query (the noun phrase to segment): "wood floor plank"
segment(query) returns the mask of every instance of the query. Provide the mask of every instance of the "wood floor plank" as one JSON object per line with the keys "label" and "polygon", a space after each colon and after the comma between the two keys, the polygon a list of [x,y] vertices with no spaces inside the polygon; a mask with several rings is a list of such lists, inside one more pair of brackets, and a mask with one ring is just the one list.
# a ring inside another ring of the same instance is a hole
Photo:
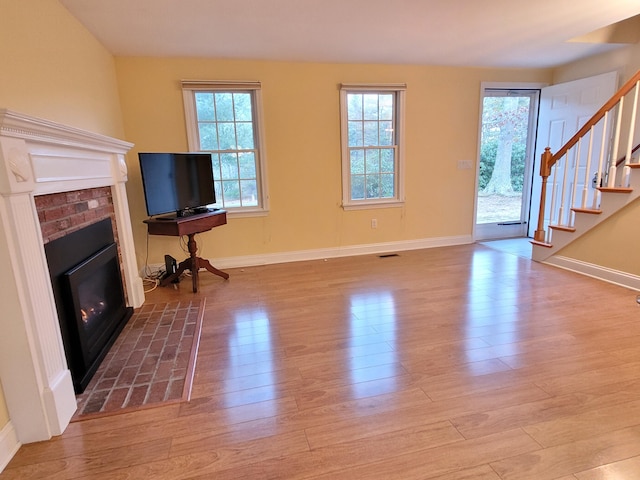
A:
{"label": "wood floor plank", "polygon": [[[461,441],[420,451],[417,455],[407,454],[396,456],[386,461],[375,460],[367,464],[342,470],[341,475],[345,478],[364,478],[374,480],[396,479],[400,480],[429,479],[448,474],[452,474],[486,464],[494,461],[540,450],[539,445],[521,431],[514,430],[507,432],[482,438]],[[316,478],[333,478],[329,475],[323,475]]]}
{"label": "wood floor plank", "polygon": [[560,395],[574,391],[579,391],[581,387],[586,386],[593,388],[595,385],[602,386],[627,380],[636,380],[640,379],[640,362],[631,362],[603,368],[593,369],[578,373],[573,373],[556,377],[548,380],[540,380],[536,382],[542,389],[553,395]]}
{"label": "wood floor plank", "polygon": [[[636,401],[638,393],[632,389],[595,394],[577,393],[561,396],[551,397],[501,408],[494,408],[488,411],[460,416],[452,419],[452,422],[466,438],[473,438],[515,428],[522,428],[544,446],[550,446],[587,437],[637,424]],[[580,430],[579,425],[585,426]]]}
{"label": "wood floor plank", "polygon": [[601,466],[582,472],[576,473],[575,476],[578,480],[600,480],[631,479],[636,478],[640,471],[640,456],[635,456],[633,457]]}
{"label": "wood floor plank", "polygon": [[440,422],[435,424],[418,424],[407,429],[399,430],[390,433],[347,442],[338,443],[325,447],[311,450],[310,454],[299,454],[274,458],[223,473],[229,477],[241,479],[272,478],[301,479],[325,474],[334,479],[338,475],[348,478],[367,478],[347,475],[341,472],[349,472],[352,467],[368,463],[373,459],[382,460],[395,458],[399,455],[447,446],[452,446],[461,440],[461,436],[449,422]]}
{"label": "wood floor plank", "polygon": [[260,461],[266,461],[283,456],[287,458],[308,450],[303,432],[293,432],[249,441],[228,447],[215,448],[203,453],[194,453],[148,463],[128,468],[124,472],[115,470],[101,476],[103,480],[142,479],[167,480],[180,480],[198,478],[233,478],[221,472],[246,464],[252,465]]}
{"label": "wood floor plank", "polygon": [[220,421],[231,423],[239,423],[251,420],[273,416],[278,413],[288,412],[297,410],[297,405],[294,397],[284,397],[273,400],[267,400],[259,402],[252,402],[220,409],[220,404],[217,398],[212,400],[208,397],[200,399],[198,399],[180,405],[180,417],[199,415],[213,416]]}
{"label": "wood floor plank", "polygon": [[465,469],[448,474],[436,477],[434,477],[434,480],[500,480],[500,478],[494,470],[489,465],[482,465],[484,466],[474,467],[469,469]]}
{"label": "wood floor plank", "polygon": [[528,379],[498,360],[491,360],[482,362],[474,362],[452,372],[430,377],[425,377],[416,383],[434,400],[440,400],[464,395],[481,393],[495,389],[499,389],[507,385],[519,384],[523,385],[529,383]]}
{"label": "wood floor plank", "polygon": [[545,447],[575,442],[581,439],[588,438],[608,432],[635,426],[640,424],[640,400],[623,403],[613,402],[599,408],[580,413],[572,412],[562,418],[557,418],[525,426],[524,430]]}
{"label": "wood floor plank", "polygon": [[130,468],[167,458],[171,440],[170,438],[162,438],[157,440],[119,447],[111,448],[106,447],[99,451],[84,452],[80,449],[63,458],[15,467],[11,465],[1,474],[3,480],[25,480],[35,478],[45,478],[53,480],[64,480],[94,478],[107,478],[110,472],[124,467]]}
{"label": "wood floor plank", "polygon": [[640,444],[638,440],[640,433],[640,426],[616,431],[602,435],[543,449],[533,453],[527,453],[490,463],[503,480],[550,480],[566,475],[591,469],[601,465],[620,461],[631,457],[640,455]]}
{"label": "wood floor plank", "polygon": [[408,429],[425,421],[425,416],[423,412],[431,402],[425,395],[425,405],[414,405],[405,409],[395,409],[390,412],[385,412],[367,417],[366,422],[362,422],[361,418],[356,419],[352,418],[336,422],[328,423],[319,426],[307,428],[305,431],[309,445],[313,449],[329,446],[333,444],[360,439],[404,429]]}
{"label": "wood floor plank", "polygon": [[315,386],[299,391],[296,395],[296,399],[299,409],[303,410],[333,403],[341,403],[351,399],[364,398],[413,388],[416,386],[412,376],[406,374],[404,375],[388,377],[369,381],[365,381],[342,386],[334,386],[330,384],[327,386]]}
{"label": "wood floor plank", "polygon": [[227,378],[219,378],[214,381],[204,381],[201,374],[199,382],[192,387],[192,398],[195,398],[212,395],[228,394],[254,388],[291,384],[302,381],[302,377],[298,368],[294,367],[289,367],[282,370],[278,370],[259,373],[244,376]]}
{"label": "wood floor plank", "polygon": [[199,416],[189,429],[178,432],[174,435],[171,450],[172,456],[208,450],[213,445],[230,444],[271,435],[275,432],[283,433],[303,430],[345,420],[356,420],[360,422],[366,422],[368,417],[394,411],[398,409],[419,408],[424,405],[428,405],[430,401],[422,391],[418,389],[404,391],[349,401],[344,403],[319,407],[315,409],[285,413],[271,417],[257,419],[233,424],[215,423]]}

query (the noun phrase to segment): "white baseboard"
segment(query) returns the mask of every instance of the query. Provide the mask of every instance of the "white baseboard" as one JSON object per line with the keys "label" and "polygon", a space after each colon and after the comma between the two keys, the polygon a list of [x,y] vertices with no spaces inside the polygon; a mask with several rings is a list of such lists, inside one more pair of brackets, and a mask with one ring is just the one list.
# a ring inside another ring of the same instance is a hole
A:
{"label": "white baseboard", "polygon": [[18,439],[17,434],[10,420],[0,431],[0,474],[5,468],[9,462],[17,452],[21,445]]}
{"label": "white baseboard", "polygon": [[[288,252],[208,259],[219,269],[247,267],[283,263],[344,257],[361,255],[389,253],[403,251],[460,245],[473,243],[472,235],[462,235],[460,236],[440,237],[414,240],[336,247],[323,249],[292,251]],[[153,272],[164,268],[164,264],[150,264],[147,269]]]}
{"label": "white baseboard", "polygon": [[636,291],[640,291],[640,277],[635,275],[570,258],[562,256],[552,256],[541,263],[543,263],[551,265],[604,281],[610,283],[625,287]]}
{"label": "white baseboard", "polygon": [[232,268],[314,260],[373,254],[390,253],[395,252],[457,245],[474,243],[470,235],[463,236],[445,237],[394,242],[337,247],[322,249],[297,251],[236,257],[220,258],[215,258],[215,265],[219,268]]}

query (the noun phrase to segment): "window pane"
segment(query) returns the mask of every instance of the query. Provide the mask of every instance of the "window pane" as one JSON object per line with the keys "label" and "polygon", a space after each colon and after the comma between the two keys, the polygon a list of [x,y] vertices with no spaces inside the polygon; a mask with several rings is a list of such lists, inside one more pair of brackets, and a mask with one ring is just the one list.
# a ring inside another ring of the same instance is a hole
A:
{"label": "window pane", "polygon": [[394,174],[383,174],[380,176],[381,180],[381,197],[386,198],[393,198],[395,195]]}
{"label": "window pane", "polygon": [[199,133],[200,149],[205,150],[218,150],[218,143],[216,127],[216,123],[200,123],[199,126]]}
{"label": "window pane", "polygon": [[347,94],[348,112],[348,120],[362,120],[362,104],[363,98],[362,94]]}
{"label": "window pane", "polygon": [[375,146],[379,145],[378,132],[378,122],[374,121],[364,121],[364,146]]}
{"label": "window pane", "polygon": [[365,197],[364,193],[365,187],[364,175],[353,175],[351,178],[351,199],[364,199]]}
{"label": "window pane", "polygon": [[221,174],[223,180],[230,179],[238,179],[238,163],[237,154],[233,153],[226,153],[221,155]]}
{"label": "window pane", "polygon": [[248,122],[241,123],[236,123],[236,129],[238,149],[254,149],[253,127],[252,123]]}
{"label": "window pane", "polygon": [[378,175],[366,176],[366,197],[369,199],[379,198],[380,196],[379,179]]}
{"label": "window pane", "polygon": [[218,154],[213,153],[212,156],[213,171],[214,179],[219,178],[220,178],[220,155]]}
{"label": "window pane", "polygon": [[363,146],[363,141],[362,122],[358,121],[349,121],[348,124],[349,146]]}
{"label": "window pane", "polygon": [[220,206],[224,205],[223,198],[221,183],[220,181],[214,181],[214,187],[216,198],[216,204],[214,205],[220,205]]}
{"label": "window pane", "polygon": [[364,174],[365,169],[364,168],[364,150],[359,149],[355,150],[351,150],[350,161],[351,166],[350,171],[352,175],[357,174]]}
{"label": "window pane", "polygon": [[229,206],[236,207],[241,206],[240,197],[239,181],[223,181],[222,184],[224,200],[225,207]]}
{"label": "window pane", "polygon": [[381,149],[381,172],[388,172],[393,173],[395,169],[394,153],[395,153],[393,149]]}
{"label": "window pane", "polygon": [[378,100],[379,94],[365,94],[363,104],[364,102],[364,120],[378,120],[378,111],[379,109],[378,104]]}
{"label": "window pane", "polygon": [[234,99],[235,119],[239,122],[252,122],[252,114],[251,95],[247,93],[236,93],[233,95]]}
{"label": "window pane", "polygon": [[256,167],[255,154],[252,152],[243,152],[238,155],[239,161],[240,178],[247,179],[257,179],[256,171]]}
{"label": "window pane", "polygon": [[380,172],[380,151],[376,149],[377,150],[366,150],[366,173],[371,174],[375,173],[376,174]]}
{"label": "window pane", "polygon": [[235,150],[237,147],[236,135],[235,130],[235,123],[218,123],[219,145],[219,150]]}
{"label": "window pane", "polygon": [[389,121],[393,119],[393,104],[394,94],[382,94],[379,97],[380,106],[379,104],[379,120],[385,120]]}
{"label": "window pane", "polygon": [[213,93],[205,93],[195,92],[196,111],[197,119],[200,121],[211,121],[215,120],[215,112],[213,98]]}
{"label": "window pane", "polygon": [[243,180],[240,182],[242,197],[242,206],[257,206],[257,185],[255,180]]}
{"label": "window pane", "polygon": [[393,123],[389,121],[379,122],[379,145],[384,146],[388,146],[393,145]]}
{"label": "window pane", "polygon": [[216,117],[217,121],[233,121],[234,119],[232,93],[215,93]]}

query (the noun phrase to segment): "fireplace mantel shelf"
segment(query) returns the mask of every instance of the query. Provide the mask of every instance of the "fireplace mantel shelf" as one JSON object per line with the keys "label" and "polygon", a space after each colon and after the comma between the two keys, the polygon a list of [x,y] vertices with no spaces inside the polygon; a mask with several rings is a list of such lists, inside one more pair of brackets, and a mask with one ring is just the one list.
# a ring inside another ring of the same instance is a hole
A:
{"label": "fireplace mantel shelf", "polygon": [[112,194],[128,302],[135,309],[145,301],[142,281],[138,273],[125,185],[127,178],[125,155],[133,145],[127,142],[4,109],[0,110],[0,258],[9,264],[0,280],[3,306],[3,333],[0,337],[0,377],[10,418],[9,424],[20,444],[48,439],[63,432],[76,409],[75,396],[65,357],[46,261],[41,230],[34,200],[39,195],[110,186]]}

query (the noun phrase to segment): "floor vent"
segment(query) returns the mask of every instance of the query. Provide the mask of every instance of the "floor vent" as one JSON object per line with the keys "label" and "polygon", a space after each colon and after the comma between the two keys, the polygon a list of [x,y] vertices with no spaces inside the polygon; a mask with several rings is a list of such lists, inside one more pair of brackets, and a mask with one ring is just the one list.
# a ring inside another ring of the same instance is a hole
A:
{"label": "floor vent", "polygon": [[384,258],[395,257],[400,256],[396,253],[392,253],[388,254],[385,254],[379,255],[379,258]]}

